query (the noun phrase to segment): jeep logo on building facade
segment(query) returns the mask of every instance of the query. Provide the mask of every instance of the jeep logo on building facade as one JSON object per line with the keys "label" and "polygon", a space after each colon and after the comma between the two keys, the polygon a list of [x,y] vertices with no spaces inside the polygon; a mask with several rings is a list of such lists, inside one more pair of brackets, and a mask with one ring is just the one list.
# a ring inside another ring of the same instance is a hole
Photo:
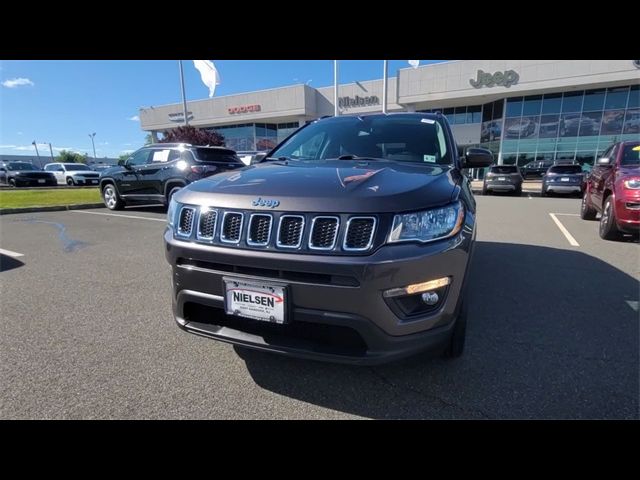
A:
{"label": "jeep logo on building facade", "polygon": [[262,206],[267,207],[274,208],[280,205],[280,204],[279,200],[271,199],[263,199],[259,197],[257,199],[253,200],[252,205],[255,206]]}
{"label": "jeep logo on building facade", "polygon": [[477,79],[470,79],[469,82],[474,88],[481,88],[484,86],[488,87],[501,86],[508,88],[512,85],[517,84],[519,79],[519,76],[517,72],[513,70],[508,70],[504,72],[486,73],[481,70],[477,70]]}
{"label": "jeep logo on building facade", "polygon": [[347,96],[338,98],[338,106],[341,108],[364,107],[364,106],[379,105],[379,97],[374,96],[361,97],[357,95],[354,97],[349,97]]}

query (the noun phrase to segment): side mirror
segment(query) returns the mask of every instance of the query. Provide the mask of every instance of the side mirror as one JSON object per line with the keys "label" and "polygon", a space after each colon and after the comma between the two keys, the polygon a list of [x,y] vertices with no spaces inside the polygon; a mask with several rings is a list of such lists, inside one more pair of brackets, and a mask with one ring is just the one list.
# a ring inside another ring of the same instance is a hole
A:
{"label": "side mirror", "polygon": [[482,168],[490,166],[493,162],[493,154],[488,149],[472,147],[467,149],[463,159],[463,168]]}
{"label": "side mirror", "polygon": [[124,166],[125,162],[125,160],[121,159],[119,159],[117,163],[120,166]]}
{"label": "side mirror", "polygon": [[611,166],[612,164],[612,159],[609,157],[601,157],[603,158],[599,158],[596,163],[599,166]]}
{"label": "side mirror", "polygon": [[251,165],[261,162],[267,155],[267,153],[259,153],[255,155],[254,155],[250,162]]}

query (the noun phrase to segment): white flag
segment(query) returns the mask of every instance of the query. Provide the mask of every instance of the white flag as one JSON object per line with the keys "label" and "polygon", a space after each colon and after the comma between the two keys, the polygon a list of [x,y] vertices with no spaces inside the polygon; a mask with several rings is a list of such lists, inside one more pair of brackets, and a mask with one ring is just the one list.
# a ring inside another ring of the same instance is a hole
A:
{"label": "white flag", "polygon": [[215,91],[216,85],[220,85],[220,77],[217,70],[212,62],[208,60],[194,60],[194,65],[196,69],[200,72],[201,78],[203,82],[209,89],[209,98],[213,97]]}
{"label": "white flag", "polygon": [[413,67],[415,70],[419,65],[419,60],[408,60],[409,65]]}

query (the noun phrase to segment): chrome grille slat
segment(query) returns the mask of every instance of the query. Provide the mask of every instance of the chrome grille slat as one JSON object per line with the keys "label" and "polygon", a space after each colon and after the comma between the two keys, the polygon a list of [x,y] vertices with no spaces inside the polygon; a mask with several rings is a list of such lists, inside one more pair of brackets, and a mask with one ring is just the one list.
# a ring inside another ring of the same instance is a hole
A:
{"label": "chrome grille slat", "polygon": [[225,243],[231,243],[235,244],[239,243],[241,237],[243,221],[243,213],[228,211],[223,214],[222,226],[220,234],[220,240]]}
{"label": "chrome grille slat", "polygon": [[201,240],[210,241],[214,239],[217,220],[218,214],[217,210],[204,207],[200,211],[198,224],[197,239]]}
{"label": "chrome grille slat", "polygon": [[279,222],[276,245],[281,248],[299,248],[301,244],[304,231],[305,218],[300,215],[282,215]]}
{"label": "chrome grille slat", "polygon": [[251,215],[249,222],[249,226],[247,234],[247,244],[251,246],[264,246],[268,245],[270,238],[272,226],[272,216],[269,214],[256,214]]}
{"label": "chrome grille slat", "polygon": [[177,234],[184,237],[188,237],[191,236],[194,220],[196,210],[195,207],[191,207],[185,206],[180,210],[178,223]]}
{"label": "chrome grille slat", "polygon": [[343,242],[343,249],[347,251],[364,251],[369,249],[372,245],[375,231],[376,221],[375,217],[351,217],[348,221],[346,231]]}
{"label": "chrome grille slat", "polygon": [[330,250],[334,248],[336,244],[337,236],[339,229],[339,218],[331,216],[316,216],[312,221],[311,228],[311,232],[309,236],[309,248],[315,250]]}

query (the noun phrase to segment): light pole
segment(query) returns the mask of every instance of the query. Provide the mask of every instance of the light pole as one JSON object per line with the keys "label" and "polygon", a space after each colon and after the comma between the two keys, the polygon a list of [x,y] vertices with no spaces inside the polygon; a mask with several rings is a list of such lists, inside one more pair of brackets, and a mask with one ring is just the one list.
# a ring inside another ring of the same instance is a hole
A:
{"label": "light pole", "polygon": [[179,67],[181,87],[182,99],[183,105],[184,121],[184,125],[187,126],[188,124],[188,120],[187,105],[185,93],[184,80],[182,61],[183,60],[179,60]]}
{"label": "light pole", "polygon": [[88,134],[91,139],[93,148],[93,155],[94,153],[93,162],[94,164],[97,163],[95,147],[94,138],[96,134],[95,132],[91,134]]}
{"label": "light pole", "polygon": [[51,161],[54,162],[55,162],[54,155],[53,157],[52,147],[51,143],[48,143],[50,149]]}
{"label": "light pole", "polygon": [[34,140],[32,143],[32,144],[35,148],[38,160],[38,163],[41,164],[40,159],[39,152],[38,150],[36,141]]}

